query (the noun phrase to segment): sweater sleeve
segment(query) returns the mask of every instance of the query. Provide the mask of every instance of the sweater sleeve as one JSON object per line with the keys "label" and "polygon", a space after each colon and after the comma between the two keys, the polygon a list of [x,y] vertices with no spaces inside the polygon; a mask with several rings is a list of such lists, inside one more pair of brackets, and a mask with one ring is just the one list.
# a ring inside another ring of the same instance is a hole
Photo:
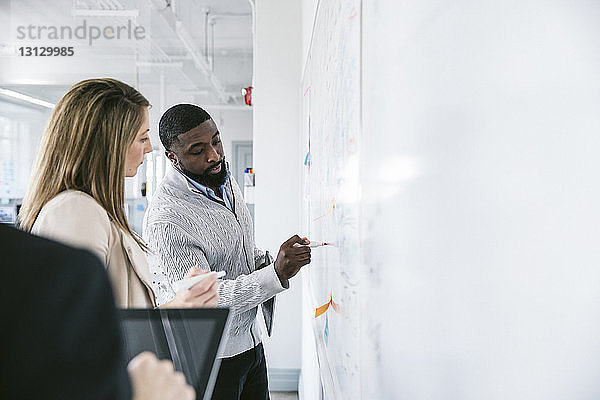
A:
{"label": "sweater sleeve", "polygon": [[225,307],[229,308],[233,314],[244,312],[255,307],[279,293],[285,289],[282,285],[275,271],[273,262],[270,265],[246,275],[239,275],[236,279],[230,280],[223,280],[219,287],[219,307]]}
{"label": "sweater sleeve", "polygon": [[[145,234],[145,239],[151,250],[148,260],[153,279],[153,288],[157,296],[158,305],[163,304],[173,299],[175,295],[172,284],[176,281],[183,278],[187,270],[193,266],[208,270],[218,271],[222,269],[217,265],[210,265],[201,249],[193,245],[192,238],[183,230],[172,224],[151,224],[146,227]],[[232,314],[242,313],[255,307],[274,296],[285,289],[276,274],[273,263],[249,274],[240,275],[234,279],[226,279],[220,281],[218,293],[220,297],[218,307],[229,308]]]}

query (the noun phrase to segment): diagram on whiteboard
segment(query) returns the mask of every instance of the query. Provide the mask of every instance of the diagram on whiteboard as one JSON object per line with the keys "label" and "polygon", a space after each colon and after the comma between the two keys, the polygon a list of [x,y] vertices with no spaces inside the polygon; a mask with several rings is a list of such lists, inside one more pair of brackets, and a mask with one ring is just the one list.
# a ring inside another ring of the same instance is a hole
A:
{"label": "diagram on whiteboard", "polygon": [[359,229],[360,197],[359,145],[361,129],[360,78],[360,1],[320,1],[318,7],[310,47],[303,78],[304,144],[304,183],[303,230],[311,240],[327,242],[331,244],[313,249],[311,267],[303,270],[307,301],[315,308],[312,321],[323,390],[326,399],[351,399],[360,397],[360,362],[360,314],[359,291],[360,254]]}

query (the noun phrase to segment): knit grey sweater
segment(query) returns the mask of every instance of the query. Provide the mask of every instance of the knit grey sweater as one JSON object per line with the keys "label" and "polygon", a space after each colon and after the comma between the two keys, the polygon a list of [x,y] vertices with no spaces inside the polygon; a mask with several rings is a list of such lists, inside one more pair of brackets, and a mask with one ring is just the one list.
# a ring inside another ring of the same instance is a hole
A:
{"label": "knit grey sweater", "polygon": [[270,260],[265,260],[265,254],[255,247],[252,220],[239,188],[234,179],[228,178],[227,191],[233,212],[223,204],[209,198],[196,188],[181,174],[171,166],[155,193],[146,213],[144,225],[144,237],[151,251],[148,258],[152,279],[152,285],[159,305],[174,299],[173,282],[183,278],[188,269],[193,266],[214,271],[222,270],[227,273],[219,285],[219,307],[229,307],[231,314],[225,349],[221,357],[231,357],[254,347],[261,341],[260,332],[256,323],[257,305],[262,304],[264,318],[269,334],[271,330],[275,295],[286,288],[281,283]]}

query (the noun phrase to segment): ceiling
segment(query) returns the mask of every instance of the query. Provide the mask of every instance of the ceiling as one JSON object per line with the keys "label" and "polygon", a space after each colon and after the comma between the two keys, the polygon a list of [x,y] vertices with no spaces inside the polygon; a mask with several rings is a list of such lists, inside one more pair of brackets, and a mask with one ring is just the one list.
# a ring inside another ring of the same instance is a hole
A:
{"label": "ceiling", "polygon": [[[11,89],[55,103],[73,83],[81,79],[98,76],[114,76],[142,88],[142,93],[150,92],[162,105],[171,102],[176,93],[186,95],[196,102],[234,106],[243,104],[241,89],[252,84],[252,8],[249,0],[60,0],[56,1],[32,0],[12,0],[7,8],[4,0],[2,13],[10,15],[10,31],[0,29],[0,46],[10,50],[0,54],[0,87]],[[88,25],[104,26],[125,26],[129,23],[143,27],[145,31],[144,40],[135,41],[99,40],[90,45],[84,41],[61,40],[60,45],[76,45],[76,57],[55,57],[51,60],[38,57],[14,57],[19,46],[45,45],[44,41],[20,41],[15,38],[16,26],[28,24],[50,26],[80,26],[84,19]]]}

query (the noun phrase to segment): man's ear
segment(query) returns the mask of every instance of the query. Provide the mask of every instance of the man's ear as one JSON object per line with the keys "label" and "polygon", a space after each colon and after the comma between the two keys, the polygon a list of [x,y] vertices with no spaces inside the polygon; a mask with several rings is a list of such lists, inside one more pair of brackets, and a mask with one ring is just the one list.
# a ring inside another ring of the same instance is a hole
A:
{"label": "man's ear", "polygon": [[167,158],[171,161],[173,165],[177,166],[179,163],[177,156],[175,153],[169,150],[165,150],[165,154]]}

